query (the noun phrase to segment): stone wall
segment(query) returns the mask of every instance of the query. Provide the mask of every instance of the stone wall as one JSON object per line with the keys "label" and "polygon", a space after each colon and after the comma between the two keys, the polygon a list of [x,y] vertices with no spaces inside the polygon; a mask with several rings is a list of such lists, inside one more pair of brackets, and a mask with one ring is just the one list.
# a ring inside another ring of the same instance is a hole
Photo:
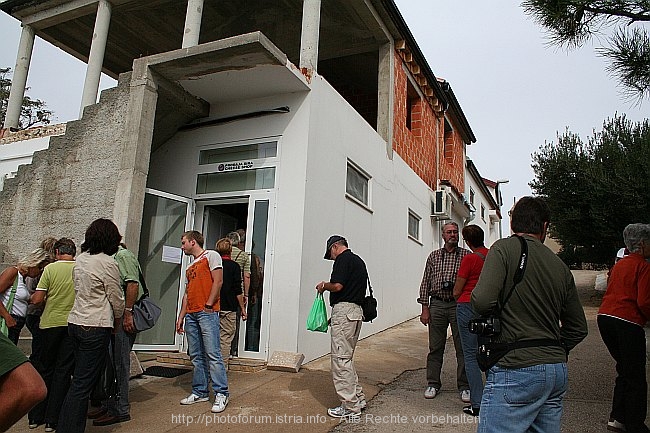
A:
{"label": "stone wall", "polygon": [[68,123],[65,135],[52,138],[49,148],[35,153],[31,164],[20,167],[15,178],[7,180],[0,194],[0,262],[12,263],[36,247],[45,236],[72,237],[79,246],[83,239],[84,232],[90,222],[99,217],[113,218],[118,168],[129,97],[129,73],[121,77],[117,87],[103,91],[99,103],[86,108],[82,119]]}

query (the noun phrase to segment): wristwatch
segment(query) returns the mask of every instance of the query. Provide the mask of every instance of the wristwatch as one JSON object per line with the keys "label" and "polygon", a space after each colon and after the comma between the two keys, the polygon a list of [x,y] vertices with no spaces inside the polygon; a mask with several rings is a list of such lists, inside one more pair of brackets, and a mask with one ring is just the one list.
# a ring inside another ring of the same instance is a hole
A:
{"label": "wristwatch", "polygon": [[213,309],[213,306],[209,304],[205,304],[204,307],[206,309]]}

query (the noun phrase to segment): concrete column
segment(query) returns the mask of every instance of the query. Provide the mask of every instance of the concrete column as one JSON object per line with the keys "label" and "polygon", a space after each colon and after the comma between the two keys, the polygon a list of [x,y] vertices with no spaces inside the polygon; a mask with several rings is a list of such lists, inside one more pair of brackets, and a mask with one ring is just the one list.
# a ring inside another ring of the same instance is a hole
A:
{"label": "concrete column", "polygon": [[394,49],[392,43],[388,42],[379,48],[378,79],[378,98],[377,131],[382,138],[386,141],[386,151],[389,159],[393,160],[393,152],[392,139],[393,135],[394,79]]}
{"label": "concrete column", "polygon": [[186,48],[198,45],[200,33],[204,0],[188,0],[184,32],[182,43],[182,48]]}
{"label": "concrete column", "polygon": [[83,91],[80,112],[80,118],[83,114],[83,111],[85,107],[96,103],[100,80],[104,57],[111,17],[111,4],[106,0],[99,0],[98,5],[92,42],[91,45]]}
{"label": "concrete column", "polygon": [[35,36],[33,28],[25,24],[22,29],[16,62],[14,70],[4,125],[5,128],[18,128],[21,110],[26,87],[26,83],[31,60]]}
{"label": "concrete column", "polygon": [[303,14],[302,21],[301,42],[300,59],[299,68],[310,70],[315,72],[317,70],[320,20],[320,16],[321,0],[303,0]]}
{"label": "concrete column", "polygon": [[145,61],[135,60],[129,86],[130,90],[125,129],[123,134],[124,140],[122,146],[113,213],[113,220],[123,235],[124,241],[137,256],[140,240],[139,235],[141,227],[146,185],[152,144],[158,91],[156,83]]}

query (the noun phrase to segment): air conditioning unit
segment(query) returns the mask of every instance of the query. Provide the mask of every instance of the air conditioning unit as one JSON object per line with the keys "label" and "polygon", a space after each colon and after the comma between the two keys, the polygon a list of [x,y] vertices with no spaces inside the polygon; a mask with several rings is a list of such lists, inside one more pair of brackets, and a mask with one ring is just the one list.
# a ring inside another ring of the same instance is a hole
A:
{"label": "air conditioning unit", "polygon": [[432,203],[432,212],[431,217],[438,220],[451,219],[452,211],[452,198],[450,194],[447,190],[436,190],[434,193],[434,199]]}

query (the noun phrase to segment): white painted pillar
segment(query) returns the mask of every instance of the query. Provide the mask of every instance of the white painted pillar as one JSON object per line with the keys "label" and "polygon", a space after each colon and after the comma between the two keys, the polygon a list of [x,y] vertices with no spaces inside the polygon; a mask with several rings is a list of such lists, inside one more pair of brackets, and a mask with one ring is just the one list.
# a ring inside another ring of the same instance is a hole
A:
{"label": "white painted pillar", "polygon": [[80,118],[85,107],[96,103],[103,63],[108,34],[111,17],[111,4],[106,0],[99,0],[94,29],[88,61],[87,69],[82,96],[80,112]]}
{"label": "white painted pillar", "polygon": [[313,71],[317,71],[320,19],[321,0],[303,0],[303,12],[301,38],[300,60],[299,67],[302,69],[307,69]]}
{"label": "white painted pillar", "polygon": [[22,103],[25,93],[27,78],[31,60],[35,36],[33,28],[27,25],[23,25],[18,50],[16,62],[12,78],[12,82],[4,124],[4,128],[18,128],[19,124]]}
{"label": "white painted pillar", "polygon": [[186,48],[198,45],[200,33],[204,0],[188,0],[184,32],[182,43],[182,48]]}

